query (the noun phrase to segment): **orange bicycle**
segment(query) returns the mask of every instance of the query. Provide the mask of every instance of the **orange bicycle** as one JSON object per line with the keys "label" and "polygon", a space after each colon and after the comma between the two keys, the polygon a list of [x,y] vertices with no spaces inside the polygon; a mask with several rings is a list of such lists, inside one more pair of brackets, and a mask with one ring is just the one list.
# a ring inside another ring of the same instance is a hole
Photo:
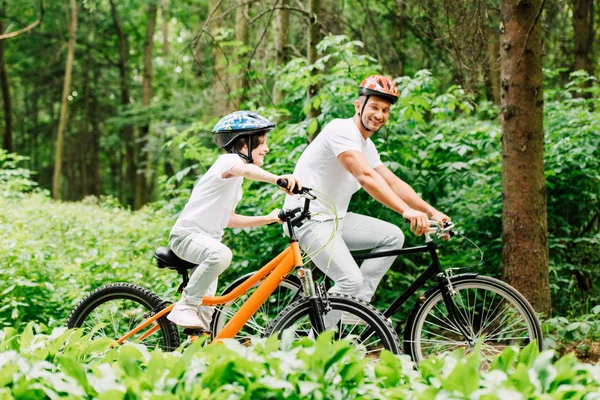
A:
{"label": "orange bicycle", "polygon": [[[336,339],[348,339],[370,356],[376,356],[383,348],[399,355],[401,349],[399,340],[389,321],[370,304],[347,295],[329,294],[313,281],[311,269],[303,266],[302,256],[294,230],[310,217],[310,202],[318,198],[310,188],[304,188],[296,194],[304,198],[304,207],[282,211],[279,216],[287,226],[289,234],[289,246],[261,269],[250,276],[243,277],[222,296],[204,297],[202,305],[218,306],[212,325],[212,343],[235,337],[246,340],[251,336],[279,334],[286,329],[293,329],[293,338],[315,337],[326,329],[334,329]],[[109,337],[115,340],[114,345],[132,341],[169,351],[178,348],[181,342],[177,326],[165,318],[174,306],[151,291],[140,286],[124,282],[106,285],[95,290],[78,304],[70,316],[67,324],[69,328],[82,328],[93,337]],[[180,259],[167,248],[159,248],[155,255],[159,268],[175,269],[182,277],[180,293],[187,284],[189,270],[196,266]],[[182,332],[193,339],[198,333],[191,329]],[[288,276],[296,268],[298,277]],[[281,180],[280,186],[287,186],[287,182]],[[288,307],[280,313],[293,300],[293,307]],[[240,306],[238,299],[246,300]]]}

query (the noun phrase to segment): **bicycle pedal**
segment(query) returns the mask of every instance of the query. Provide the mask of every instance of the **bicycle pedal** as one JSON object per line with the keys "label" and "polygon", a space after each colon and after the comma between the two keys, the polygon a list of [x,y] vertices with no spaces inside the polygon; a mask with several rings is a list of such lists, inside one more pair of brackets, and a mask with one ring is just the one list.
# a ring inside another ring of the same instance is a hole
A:
{"label": "bicycle pedal", "polygon": [[184,328],[186,329],[183,330],[183,334],[189,336],[210,336],[211,332],[207,330],[203,329]]}

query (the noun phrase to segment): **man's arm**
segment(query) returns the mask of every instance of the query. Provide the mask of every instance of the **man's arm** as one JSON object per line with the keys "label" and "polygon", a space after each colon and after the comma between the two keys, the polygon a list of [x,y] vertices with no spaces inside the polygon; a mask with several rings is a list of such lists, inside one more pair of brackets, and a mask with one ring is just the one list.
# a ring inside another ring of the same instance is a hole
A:
{"label": "man's arm", "polygon": [[338,158],[346,170],[352,174],[363,188],[376,200],[400,214],[411,222],[411,230],[420,235],[426,232],[429,228],[429,223],[427,215],[423,212],[414,209],[395,193],[383,177],[383,176],[370,166],[367,160],[361,152],[352,150],[341,153]]}
{"label": "man's arm", "polygon": [[382,165],[374,169],[385,181],[398,197],[405,201],[411,208],[424,212],[432,219],[441,222],[450,220],[450,218],[437,210],[425,201],[416,193],[412,187],[398,177],[384,165]]}

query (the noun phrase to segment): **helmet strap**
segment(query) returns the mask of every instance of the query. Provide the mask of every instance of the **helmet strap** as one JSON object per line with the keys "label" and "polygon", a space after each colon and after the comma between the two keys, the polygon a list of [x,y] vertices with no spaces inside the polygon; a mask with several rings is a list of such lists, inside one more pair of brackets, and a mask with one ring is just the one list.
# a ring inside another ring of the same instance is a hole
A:
{"label": "helmet strap", "polygon": [[246,155],[240,152],[236,153],[249,164],[253,164],[252,151],[252,135],[248,135],[247,138],[247,143],[248,155]]}
{"label": "helmet strap", "polygon": [[363,113],[368,101],[370,97],[370,95],[367,95],[362,107],[361,111],[359,114],[360,121],[363,127],[366,131],[371,132],[371,130],[364,124],[363,119]]}

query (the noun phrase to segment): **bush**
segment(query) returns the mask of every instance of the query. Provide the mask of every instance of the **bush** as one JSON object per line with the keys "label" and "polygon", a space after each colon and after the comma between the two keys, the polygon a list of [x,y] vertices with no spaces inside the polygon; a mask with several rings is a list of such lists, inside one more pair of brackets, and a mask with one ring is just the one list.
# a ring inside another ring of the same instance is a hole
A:
{"label": "bush", "polygon": [[127,344],[110,351],[105,350],[112,339],[91,341],[79,331],[56,330],[50,335],[35,334],[31,323],[19,336],[14,329],[7,328],[0,332],[0,397],[5,398],[42,398],[157,399],[399,399],[467,398],[472,399],[507,398],[580,398],[593,399],[600,389],[600,367],[578,363],[571,354],[553,363],[553,351],[539,353],[534,345],[519,351],[507,347],[486,372],[479,370],[479,351],[466,355],[458,351],[424,361],[417,372],[407,356],[397,356],[385,351],[381,355],[381,361],[375,364],[345,341],[331,342],[332,335],[321,335],[315,343],[308,339],[291,348],[284,340],[280,346],[275,338],[256,341],[251,348],[232,340],[206,347],[199,341],[180,351],[169,353],[148,349],[141,345]]}

